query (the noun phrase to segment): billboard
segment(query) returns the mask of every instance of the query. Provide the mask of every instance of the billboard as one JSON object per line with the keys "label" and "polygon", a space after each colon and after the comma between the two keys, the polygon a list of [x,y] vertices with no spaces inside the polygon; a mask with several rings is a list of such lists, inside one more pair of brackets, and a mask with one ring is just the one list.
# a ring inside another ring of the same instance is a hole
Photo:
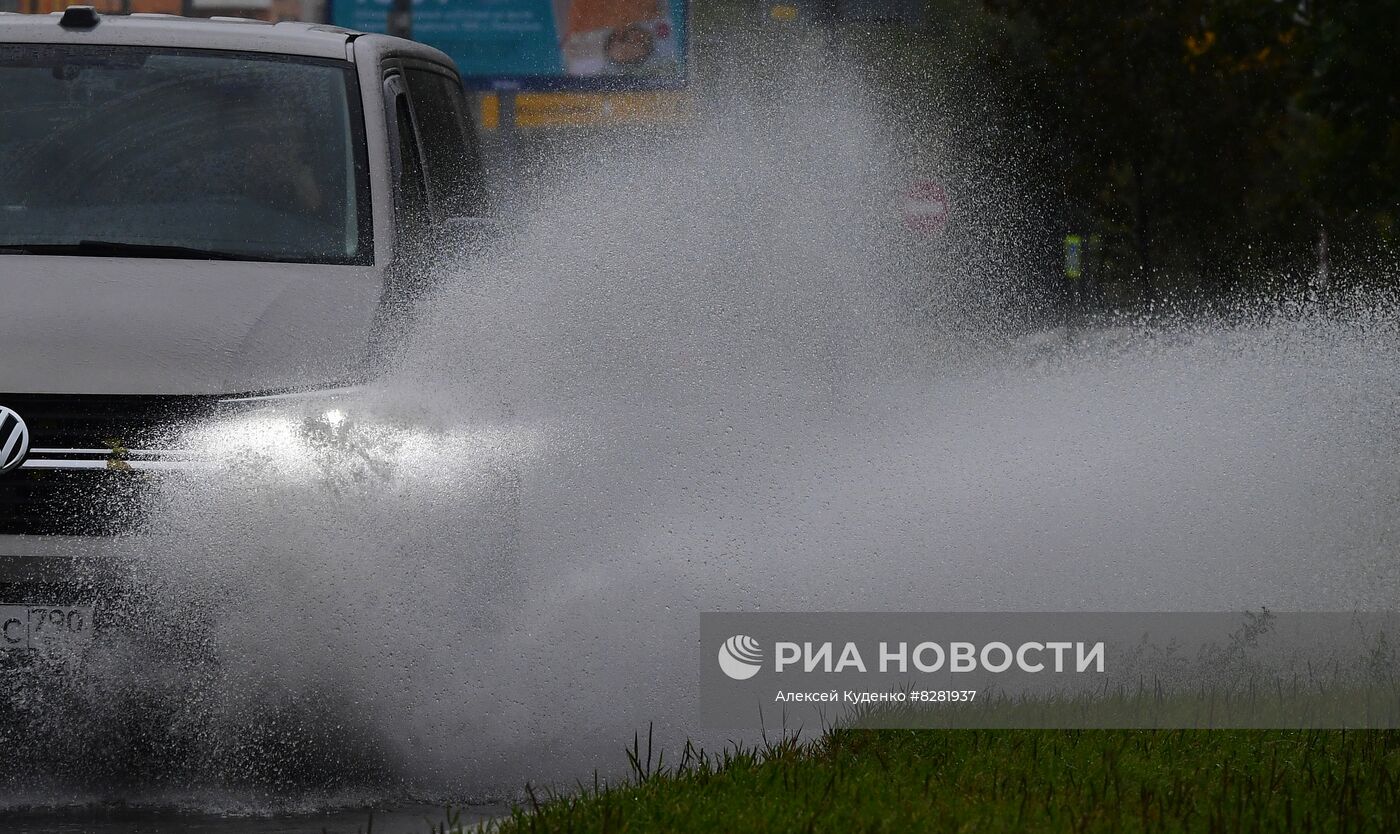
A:
{"label": "billboard", "polygon": [[[688,26],[686,0],[412,0],[412,37],[444,51],[455,60],[466,84],[479,89],[570,90],[606,90],[665,89],[683,86],[686,73]],[[384,32],[393,0],[333,0],[330,16],[334,24],[363,31]]]}

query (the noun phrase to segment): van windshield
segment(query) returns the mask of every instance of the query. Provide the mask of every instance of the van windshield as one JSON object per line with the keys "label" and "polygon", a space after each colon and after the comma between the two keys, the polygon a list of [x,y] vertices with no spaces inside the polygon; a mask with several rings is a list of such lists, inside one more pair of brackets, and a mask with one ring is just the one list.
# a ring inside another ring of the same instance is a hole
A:
{"label": "van windshield", "polygon": [[0,252],[107,256],[219,258],[284,262],[371,263],[367,169],[358,89],[347,63],[287,56],[131,47],[0,44]]}

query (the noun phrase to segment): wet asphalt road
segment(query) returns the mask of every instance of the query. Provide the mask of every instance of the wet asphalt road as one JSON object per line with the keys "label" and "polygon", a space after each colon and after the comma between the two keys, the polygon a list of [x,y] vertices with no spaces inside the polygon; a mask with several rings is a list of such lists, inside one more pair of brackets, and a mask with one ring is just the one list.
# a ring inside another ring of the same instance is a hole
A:
{"label": "wet asphalt road", "polygon": [[[134,811],[0,814],[0,830],[8,834],[314,834],[368,834],[371,817],[367,809],[267,818],[185,813]],[[376,810],[373,815],[372,834],[428,834],[432,826],[442,826],[445,809],[435,806],[406,806],[388,810]],[[463,825],[471,825],[509,814],[509,807],[502,805],[475,805],[456,809]]]}

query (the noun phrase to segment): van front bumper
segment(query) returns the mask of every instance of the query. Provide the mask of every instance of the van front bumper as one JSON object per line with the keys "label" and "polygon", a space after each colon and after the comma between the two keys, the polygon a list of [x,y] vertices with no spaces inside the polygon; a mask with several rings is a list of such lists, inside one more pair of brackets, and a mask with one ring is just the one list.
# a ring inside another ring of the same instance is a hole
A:
{"label": "van front bumper", "polygon": [[0,603],[26,601],[13,598],[12,590],[39,588],[55,591],[66,589],[70,592],[95,591],[108,585],[126,573],[126,567],[142,547],[142,538],[137,536],[118,537],[45,536],[31,535],[0,535]]}

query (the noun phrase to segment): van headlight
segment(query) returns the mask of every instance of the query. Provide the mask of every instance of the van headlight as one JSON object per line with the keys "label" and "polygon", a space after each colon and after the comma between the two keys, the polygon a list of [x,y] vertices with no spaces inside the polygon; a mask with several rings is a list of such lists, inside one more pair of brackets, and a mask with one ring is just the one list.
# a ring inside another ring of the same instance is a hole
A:
{"label": "van headlight", "polygon": [[518,425],[468,425],[430,428],[417,421],[410,422],[376,405],[375,398],[365,387],[359,387],[226,399],[222,416],[196,427],[185,443],[208,453],[217,467],[232,462],[243,468],[256,468],[266,475],[297,480],[308,478],[327,479],[336,482],[391,479],[405,473],[417,478],[460,477],[469,470],[485,474],[510,469],[542,445],[534,433]]}
{"label": "van headlight", "polygon": [[[353,420],[344,407],[320,408],[301,421],[300,429],[315,460],[322,470],[344,474],[374,475],[383,478],[393,476],[404,434],[403,429],[393,427],[372,419]],[[361,467],[366,471],[356,473],[346,471]]]}
{"label": "van headlight", "polygon": [[281,478],[392,476],[404,430],[374,418],[364,396],[364,388],[356,387],[222,399],[218,416],[193,428],[184,443],[207,454],[215,466],[237,465],[256,469]]}

